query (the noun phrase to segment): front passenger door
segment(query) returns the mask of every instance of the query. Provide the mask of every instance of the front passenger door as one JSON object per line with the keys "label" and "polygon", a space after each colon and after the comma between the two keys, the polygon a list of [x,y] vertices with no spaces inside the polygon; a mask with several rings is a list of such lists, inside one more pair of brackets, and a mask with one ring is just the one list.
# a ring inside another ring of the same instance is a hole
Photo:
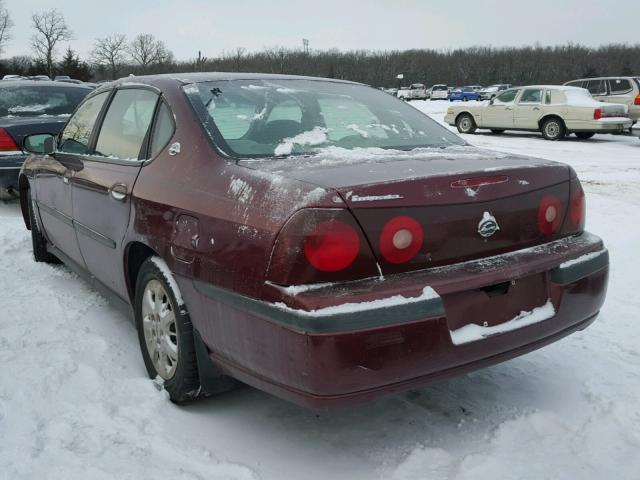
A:
{"label": "front passenger door", "polygon": [[514,124],[516,129],[531,129],[536,130],[539,128],[538,121],[541,118],[542,109],[543,89],[524,89],[514,109]]}
{"label": "front passenger door", "polygon": [[71,182],[72,178],[82,167],[81,157],[88,151],[96,122],[108,97],[109,92],[101,92],[86,99],[78,108],[68,122],[61,134],[56,153],[48,156],[42,163],[42,167],[37,171],[35,184],[37,204],[44,232],[49,242],[79,266],[84,268],[85,264],[79,248],[73,223],[73,212]]}
{"label": "front passenger door", "polygon": [[505,90],[505,91],[494,98],[493,101],[482,109],[481,127],[485,128],[504,129],[514,128],[514,101],[518,93],[517,89]]}
{"label": "front passenger door", "polygon": [[143,162],[147,157],[147,148],[152,122],[159,97],[156,91],[144,88],[123,86],[116,90],[106,111],[92,152],[82,158],[82,167],[73,177],[74,223],[76,227],[80,249],[90,273],[122,298],[127,299],[127,291],[123,271],[123,240],[129,223],[131,206],[131,193]]}

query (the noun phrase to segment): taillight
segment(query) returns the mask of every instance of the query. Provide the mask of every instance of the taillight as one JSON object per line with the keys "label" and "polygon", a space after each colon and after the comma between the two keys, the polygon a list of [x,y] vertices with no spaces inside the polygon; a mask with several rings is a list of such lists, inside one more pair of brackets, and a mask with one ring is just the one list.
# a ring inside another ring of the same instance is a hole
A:
{"label": "taillight", "polygon": [[597,120],[602,118],[602,112],[601,108],[597,108],[594,110],[593,119]]}
{"label": "taillight", "polygon": [[557,232],[561,224],[563,215],[562,208],[562,202],[556,196],[548,195],[543,197],[540,203],[538,211],[538,224],[540,232],[544,235],[547,236]]}
{"label": "taillight", "polygon": [[304,237],[304,253],[310,264],[318,270],[324,272],[336,272],[344,269],[351,265],[357,256],[360,249],[360,237],[355,229],[351,226],[339,220],[329,220],[318,223],[310,234]]}
{"label": "taillight", "polygon": [[637,95],[634,100],[634,105],[638,106],[639,104],[640,106],[640,95]]}
{"label": "taillight", "polygon": [[577,188],[573,189],[570,202],[570,215],[572,226],[580,231],[584,229],[586,210],[585,194],[579,182],[576,179]]}
{"label": "taillight", "polygon": [[0,128],[0,151],[20,151],[20,149],[17,145],[14,140],[4,128]]}
{"label": "taillight", "polygon": [[307,208],[296,212],[287,222],[278,235],[274,245],[268,268],[267,279],[271,282],[281,285],[291,285],[359,279],[378,275],[376,263],[370,248],[359,226],[349,211],[342,209]]}
{"label": "taillight", "polygon": [[387,261],[394,264],[404,263],[414,258],[418,253],[423,245],[424,235],[421,225],[413,218],[406,216],[399,216],[391,219],[384,226],[380,235],[380,252]]}

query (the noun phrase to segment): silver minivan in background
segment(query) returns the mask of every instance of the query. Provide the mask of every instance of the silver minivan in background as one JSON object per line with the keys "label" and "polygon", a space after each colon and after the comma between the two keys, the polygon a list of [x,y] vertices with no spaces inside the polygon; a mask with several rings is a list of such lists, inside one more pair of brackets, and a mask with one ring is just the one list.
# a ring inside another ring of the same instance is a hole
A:
{"label": "silver minivan in background", "polygon": [[586,88],[596,100],[609,103],[627,104],[628,108],[628,113],[635,125],[640,119],[640,77],[626,76],[619,77],[606,77],[588,78],[575,80],[565,83],[565,85]]}

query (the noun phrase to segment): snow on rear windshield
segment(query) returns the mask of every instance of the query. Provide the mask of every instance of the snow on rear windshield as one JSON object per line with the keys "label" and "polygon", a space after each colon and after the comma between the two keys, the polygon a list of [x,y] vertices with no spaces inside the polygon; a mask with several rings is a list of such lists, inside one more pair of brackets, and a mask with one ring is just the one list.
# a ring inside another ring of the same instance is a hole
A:
{"label": "snow on rear windshield", "polygon": [[276,157],[313,154],[328,147],[351,148],[381,148],[403,150],[466,144],[461,139],[414,108],[376,89],[361,85],[327,81],[301,80],[229,80],[197,83],[197,91],[192,84],[184,87],[202,122],[221,149],[241,158],[262,157]]}
{"label": "snow on rear windshield", "polygon": [[0,88],[0,116],[24,116],[47,115],[68,115],[72,113],[80,102],[91,90],[86,88],[61,87],[53,86],[8,86]]}

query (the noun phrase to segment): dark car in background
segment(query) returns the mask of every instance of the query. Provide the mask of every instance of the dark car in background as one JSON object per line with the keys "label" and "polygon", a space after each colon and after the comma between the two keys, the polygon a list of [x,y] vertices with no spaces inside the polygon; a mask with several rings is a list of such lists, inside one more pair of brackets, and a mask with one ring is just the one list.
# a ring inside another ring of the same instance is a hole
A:
{"label": "dark car in background", "polygon": [[22,146],[23,138],[30,134],[41,133],[58,134],[76,107],[92,89],[84,86],[64,83],[26,80],[5,80],[0,83],[0,198],[12,197],[18,190],[18,173],[27,155],[23,151]]}
{"label": "dark car in background", "polygon": [[236,379],[303,405],[325,407],[365,400],[478,368],[524,354],[590,325],[604,301],[608,275],[608,253],[600,238],[585,231],[585,195],[572,167],[544,160],[479,150],[416,109],[376,89],[350,82],[315,78],[241,73],[201,73],[136,77],[136,82],[118,81],[97,89],[79,106],[59,136],[33,135],[24,140],[33,155],[26,160],[20,176],[20,201],[26,225],[31,231],[35,261],[62,260],[134,314],[144,361],[151,378],[159,377],[172,400],[179,402],[225,390]]}

